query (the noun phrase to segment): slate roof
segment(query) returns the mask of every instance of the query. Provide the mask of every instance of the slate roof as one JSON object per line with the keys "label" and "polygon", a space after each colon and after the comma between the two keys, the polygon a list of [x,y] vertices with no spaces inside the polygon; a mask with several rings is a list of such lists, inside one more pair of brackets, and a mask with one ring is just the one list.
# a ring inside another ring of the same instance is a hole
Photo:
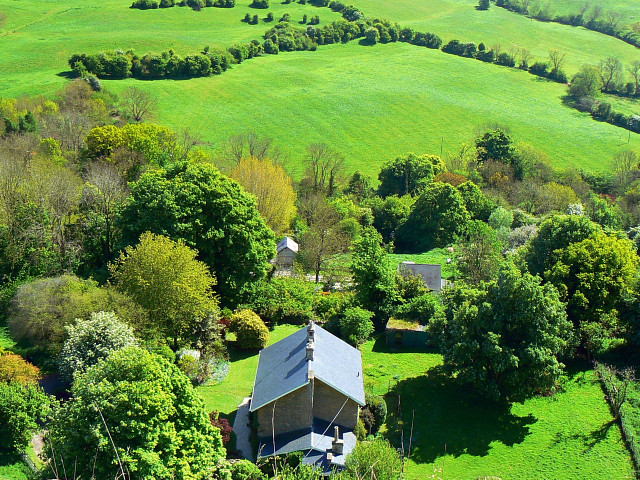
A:
{"label": "slate roof", "polygon": [[284,237],[277,245],[277,253],[279,253],[283,250],[287,248],[297,253],[299,249],[298,245],[294,240],[289,237]]}
{"label": "slate roof", "polygon": [[[303,451],[308,454],[303,463],[314,464],[318,466],[321,464],[325,469],[333,465],[344,465],[346,456],[355,448],[357,441],[355,434],[349,430],[340,433],[340,437],[344,442],[343,452],[340,456],[334,453],[331,462],[327,460],[326,453],[332,451],[333,431],[328,422],[315,419],[313,429],[303,430],[282,435],[276,436],[275,454],[278,455],[299,451]],[[273,442],[268,440],[260,443],[258,451],[261,458],[272,456],[274,453]]]}
{"label": "slate roof", "polygon": [[315,348],[313,360],[306,360],[307,328],[303,328],[298,331],[261,351],[254,386],[250,410],[255,411],[263,406],[292,392],[308,384],[310,380],[310,372],[317,379],[340,392],[362,406],[365,402],[361,352],[320,327],[316,325],[314,337]]}

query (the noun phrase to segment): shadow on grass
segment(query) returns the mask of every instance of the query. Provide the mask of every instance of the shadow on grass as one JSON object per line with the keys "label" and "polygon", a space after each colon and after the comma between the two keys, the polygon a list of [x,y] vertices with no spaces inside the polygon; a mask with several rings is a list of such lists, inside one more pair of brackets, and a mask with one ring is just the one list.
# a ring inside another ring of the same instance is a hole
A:
{"label": "shadow on grass", "polygon": [[391,440],[398,445],[404,437],[405,452],[408,447],[411,428],[412,417],[415,411],[412,442],[411,458],[418,463],[432,463],[438,457],[446,453],[455,457],[465,454],[476,456],[486,456],[489,452],[491,443],[498,441],[508,446],[521,443],[530,432],[529,426],[538,420],[531,415],[523,416],[512,415],[510,405],[494,403],[480,398],[458,384],[442,371],[441,366],[429,370],[426,375],[400,381],[387,398],[389,416],[387,422],[389,427]]}
{"label": "shadow on grass", "polygon": [[610,420],[591,432],[583,434],[565,435],[561,432],[558,432],[554,441],[555,444],[564,443],[570,440],[578,440],[582,442],[585,448],[582,453],[586,453],[592,449],[606,438],[610,429],[616,424],[616,420]]}
{"label": "shadow on grass", "polygon": [[249,358],[258,354],[258,350],[243,350],[237,347],[236,346],[236,341],[229,341],[229,349],[228,347],[229,358],[231,363]]}

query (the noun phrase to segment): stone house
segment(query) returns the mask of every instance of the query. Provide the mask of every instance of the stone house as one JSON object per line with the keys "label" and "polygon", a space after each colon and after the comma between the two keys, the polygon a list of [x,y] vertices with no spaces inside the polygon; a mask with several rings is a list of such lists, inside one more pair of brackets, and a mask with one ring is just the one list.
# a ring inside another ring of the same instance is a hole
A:
{"label": "stone house", "polygon": [[257,433],[259,441],[258,458],[304,450],[306,455],[304,462],[318,466],[326,472],[333,467],[343,466],[346,457],[356,445],[355,429],[358,421],[359,408],[365,404],[365,399],[361,352],[313,323],[302,329],[261,351],[249,410],[257,420]]}
{"label": "stone house", "polygon": [[439,264],[418,264],[414,262],[405,261],[398,265],[398,271],[405,276],[409,274],[422,277],[426,287],[433,291],[441,291],[448,281],[442,278],[442,266]]}
{"label": "stone house", "polygon": [[293,267],[295,257],[298,252],[299,248],[298,244],[294,240],[289,237],[284,237],[277,245],[276,265],[283,267]]}

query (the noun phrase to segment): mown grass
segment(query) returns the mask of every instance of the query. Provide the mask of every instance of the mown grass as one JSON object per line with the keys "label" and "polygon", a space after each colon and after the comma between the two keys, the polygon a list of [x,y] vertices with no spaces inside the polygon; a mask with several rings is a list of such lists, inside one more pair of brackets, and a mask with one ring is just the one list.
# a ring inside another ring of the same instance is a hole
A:
{"label": "mown grass", "polygon": [[[555,48],[566,52],[566,70],[572,76],[584,63],[597,64],[600,59],[609,56],[617,57],[627,64],[640,57],[638,49],[620,40],[580,27],[573,27],[550,22],[539,22],[492,5],[488,11],[481,11],[476,9],[478,2],[473,0],[431,0],[427,2],[421,2],[414,0],[354,0],[354,4],[359,7],[369,16],[393,19],[401,24],[420,30],[434,32],[441,36],[445,42],[455,38],[464,41],[483,42],[489,47],[499,43],[504,51],[520,48],[526,48],[539,60],[548,60],[548,49]],[[624,10],[630,16],[634,11],[636,17],[640,18],[640,5],[636,2],[621,2],[617,0],[606,0],[598,3],[606,9],[610,6],[617,11],[620,5],[626,5]],[[563,0],[552,2],[553,8],[559,13],[579,8],[576,4],[584,5],[584,0]]]}
{"label": "mown grass", "polygon": [[183,81],[140,82],[133,80],[103,82],[116,92],[134,84],[159,98],[157,120],[177,130],[186,126],[198,136],[220,147],[229,137],[240,132],[253,131],[273,138],[290,159],[286,167],[295,176],[300,177],[306,145],[324,141],[346,156],[346,170],[349,174],[358,168],[375,178],[382,163],[407,152],[438,153],[444,136],[444,155],[457,152],[462,142],[471,142],[479,128],[492,123],[507,125],[515,139],[527,142],[548,153],[556,167],[606,171],[614,154],[624,148],[637,148],[639,136],[632,134],[632,143],[627,145],[627,131],[595,120],[562,103],[567,87],[543,80],[519,70],[487,64],[405,44],[392,44],[367,47],[354,43],[322,47],[316,52],[297,52],[257,58],[235,67],[221,76]]}
{"label": "mown grass", "polygon": [[[407,479],[442,478],[474,478],[490,475],[506,479],[558,478],[635,478],[630,456],[624,445],[618,426],[613,420],[594,371],[576,367],[570,370],[564,391],[552,397],[537,397],[510,408],[488,403],[453,383],[440,369],[441,358],[438,354],[409,351],[389,352],[381,339],[365,345],[363,349],[366,381],[376,394],[385,394],[391,385],[392,391],[388,396],[390,435],[397,442],[401,437],[398,426],[404,427],[405,453],[408,449],[412,418],[415,411],[411,456],[406,469]],[[401,415],[397,414],[400,395]]]}
{"label": "mown grass", "polygon": [[[412,415],[415,410],[414,430],[411,456],[406,469],[408,479],[443,478],[475,478],[486,475],[495,475],[505,479],[560,478],[590,479],[595,478],[635,478],[630,456],[622,441],[619,428],[612,418],[595,374],[589,368],[575,367],[570,370],[564,391],[552,397],[538,397],[508,408],[485,402],[459,387],[441,372],[442,357],[436,353],[410,350],[391,351],[385,347],[383,337],[362,346],[366,389],[380,395],[386,395],[390,413],[389,429],[383,428],[382,432],[397,442],[397,395],[400,394],[405,443],[407,450]],[[258,355],[234,356],[228,377],[220,385],[198,389],[206,402],[208,410],[216,409],[228,415],[233,414],[243,397],[250,395],[257,366]],[[271,343],[301,327],[285,325],[274,327]]]}
{"label": "mown grass", "polygon": [[[232,135],[249,131],[272,137],[289,158],[288,170],[299,179],[306,146],[321,141],[331,145],[346,157],[347,173],[359,168],[375,178],[381,163],[406,152],[439,153],[443,137],[445,154],[456,151],[462,142],[470,142],[479,128],[493,122],[508,126],[516,139],[525,141],[548,153],[555,166],[606,170],[610,159],[620,148],[637,147],[636,134],[626,146],[627,133],[618,127],[602,124],[562,104],[565,87],[514,70],[404,44],[365,46],[354,43],[321,47],[315,52],[286,53],[251,60],[220,76],[180,81],[104,81],[104,86],[117,92],[135,84],[159,99],[155,121],[176,129],[188,128],[217,150]],[[48,0],[30,3],[0,0],[0,10],[8,14],[0,51],[0,90],[2,96],[51,95],[68,81],[61,73],[68,70],[67,60],[71,53],[130,48],[140,53],[170,49],[183,54],[261,37],[270,24],[248,25],[240,22],[246,12],[261,16],[272,10],[277,20],[286,11],[298,22],[303,14],[318,14],[324,23],[341,17],[328,9],[295,3],[284,5],[276,1],[268,11],[247,8],[250,0],[240,0],[233,9],[207,8],[197,13],[186,7],[144,11],[128,9],[129,0],[106,0],[98,4],[85,0],[73,2]],[[443,38],[500,44],[508,51],[514,44],[531,49],[541,59],[552,46],[567,51],[567,67],[570,73],[586,62],[595,63],[603,56],[615,55],[627,62],[638,57],[637,49],[610,37],[578,28],[532,21],[499,8],[478,12],[472,0],[397,1],[357,0],[356,4],[370,16],[383,16],[415,28],[439,33]]]}
{"label": "mown grass", "polygon": [[[233,418],[238,406],[245,397],[251,396],[258,363],[258,354],[254,352],[247,352],[230,349],[231,365],[227,378],[217,385],[200,387],[197,390],[205,402],[207,412],[216,410],[225,416]],[[273,344],[298,330],[302,326],[282,325],[271,331],[269,344]]]}

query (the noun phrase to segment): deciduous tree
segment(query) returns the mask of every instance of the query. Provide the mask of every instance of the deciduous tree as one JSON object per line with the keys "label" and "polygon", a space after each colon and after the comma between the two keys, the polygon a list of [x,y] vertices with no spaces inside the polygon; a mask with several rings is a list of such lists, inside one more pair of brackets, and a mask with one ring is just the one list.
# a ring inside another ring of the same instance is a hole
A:
{"label": "deciduous tree", "polygon": [[261,279],[272,268],[269,262],[275,255],[275,237],[257,210],[254,198],[245,192],[238,183],[226,177],[210,164],[195,164],[179,163],[165,170],[161,169],[146,172],[136,184],[132,185],[130,201],[121,213],[124,242],[129,245],[136,245],[141,234],[148,231],[177,240],[182,239],[186,245],[197,250],[199,259],[208,265],[216,278],[224,279],[215,287],[224,305],[235,305],[247,286]]}
{"label": "deciduous tree", "polygon": [[212,288],[217,282],[203,262],[196,260],[197,252],[186,246],[183,240],[175,242],[164,236],[148,232],[141,235],[139,244],[134,247],[128,246],[110,267],[112,277],[118,288],[129,295],[148,312],[150,321],[162,334],[173,340],[174,349],[177,349],[179,340],[189,340],[189,335],[196,325],[218,309],[218,302],[212,293]]}
{"label": "deciduous tree", "polygon": [[296,194],[293,188],[292,180],[281,165],[276,164],[268,158],[259,159],[255,157],[246,157],[241,160],[232,171],[230,176],[243,186],[245,190],[256,197],[258,211],[260,212],[271,229],[278,235],[284,234],[289,230],[292,221],[296,214]]}
{"label": "deciduous tree", "polygon": [[77,475],[83,477],[110,478],[125,477],[188,480],[202,480],[211,478],[217,465],[225,454],[219,430],[213,427],[205,411],[203,402],[188,379],[177,367],[161,357],[141,349],[130,347],[116,352],[75,379],[72,389],[73,397],[54,413],[54,417],[48,428],[46,454],[57,465],[73,465]]}
{"label": "deciduous tree", "polygon": [[471,383],[481,394],[496,400],[520,401],[532,395],[553,389],[563,370],[563,366],[558,359],[566,350],[571,336],[571,326],[557,291],[551,284],[542,285],[540,278],[521,273],[513,266],[502,270],[496,281],[489,284],[485,290],[468,290],[461,286],[447,293],[447,314],[432,321],[430,329],[444,357],[445,370],[457,374],[458,380]]}

